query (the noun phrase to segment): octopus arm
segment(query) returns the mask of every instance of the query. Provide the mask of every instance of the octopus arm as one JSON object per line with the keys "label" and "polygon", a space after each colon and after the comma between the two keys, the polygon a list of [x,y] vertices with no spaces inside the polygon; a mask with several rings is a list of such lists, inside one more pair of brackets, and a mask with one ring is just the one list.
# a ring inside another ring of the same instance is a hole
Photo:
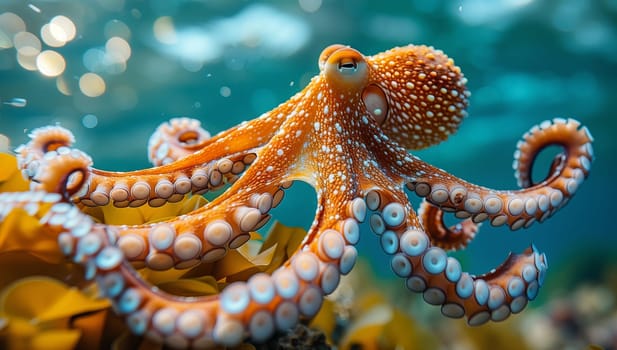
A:
{"label": "octopus arm", "polygon": [[[512,191],[498,191],[474,185],[453,176],[440,169],[422,163],[420,175],[408,183],[407,187],[432,204],[446,211],[455,212],[455,216],[463,219],[470,218],[473,222],[478,223],[488,219],[491,225],[496,226],[507,224],[512,230],[530,226],[533,222],[544,220],[566,204],[575,193],[580,185],[588,175],[593,157],[592,143],[593,139],[585,127],[581,127],[577,120],[554,119],[534,127],[524,135],[523,140],[518,143],[514,164],[519,184],[530,187]],[[552,165],[550,175],[538,184],[531,184],[531,168],[534,160],[540,151],[551,145],[558,145],[564,149],[564,153],[558,155]],[[414,169],[419,169],[415,164]]]}
{"label": "octopus arm", "polygon": [[545,256],[532,247],[519,254],[510,255],[501,266],[485,275],[475,276],[463,271],[460,263],[455,257],[449,257],[443,248],[433,245],[435,232],[428,232],[422,226],[419,218],[410,207],[402,191],[372,189],[366,195],[366,205],[371,210],[370,219],[371,228],[378,236],[382,248],[391,258],[391,267],[396,275],[406,279],[406,285],[411,291],[422,293],[425,301],[430,304],[440,306],[443,315],[454,318],[467,317],[468,325],[480,325],[490,320],[499,321],[503,320],[513,313],[518,313],[527,305],[528,301],[534,299],[544,278],[547,267]]}

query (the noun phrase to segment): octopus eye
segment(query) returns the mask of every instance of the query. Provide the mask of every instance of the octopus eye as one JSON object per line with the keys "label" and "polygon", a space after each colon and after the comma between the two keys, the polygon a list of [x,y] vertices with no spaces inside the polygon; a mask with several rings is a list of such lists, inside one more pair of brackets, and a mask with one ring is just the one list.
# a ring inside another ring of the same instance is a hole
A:
{"label": "octopus eye", "polygon": [[366,108],[368,112],[371,116],[379,125],[383,125],[387,118],[389,108],[387,99],[385,93],[378,85],[372,84],[367,86],[362,93],[362,98]]}
{"label": "octopus eye", "polygon": [[347,57],[342,59],[341,59],[338,64],[338,70],[342,73],[344,74],[353,73],[357,70],[358,67],[357,63],[352,59]]}
{"label": "octopus eye", "polygon": [[320,58],[320,67],[327,80],[333,84],[332,86],[344,89],[354,89],[363,87],[366,83],[368,79],[368,69],[367,64],[363,55],[354,49],[340,45],[332,45],[324,50]]}

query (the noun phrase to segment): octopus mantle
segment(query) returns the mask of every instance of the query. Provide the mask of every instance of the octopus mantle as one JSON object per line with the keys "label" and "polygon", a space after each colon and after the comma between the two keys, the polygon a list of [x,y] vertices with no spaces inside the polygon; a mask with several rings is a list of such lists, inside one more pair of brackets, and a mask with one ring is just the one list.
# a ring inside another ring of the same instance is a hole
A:
{"label": "octopus mantle", "polygon": [[[520,190],[499,191],[471,184],[426,163],[408,152],[440,143],[456,130],[466,115],[468,93],[462,71],[440,51],[424,46],[399,47],[368,57],[347,46],[335,45],[325,48],[318,61],[320,72],[304,89],[268,113],[213,136],[201,128],[199,122],[181,117],[160,126],[149,141],[149,154],[154,168],[124,173],[103,171],[93,168],[89,157],[73,147],[72,133],[55,125],[32,131],[30,142],[16,149],[23,175],[31,180],[32,193],[0,195],[0,219],[17,206],[36,216],[41,202],[53,203],[40,222],[58,234],[59,249],[73,260],[83,265],[134,333],[146,335],[174,347],[202,347],[237,344],[248,337],[257,342],[266,341],[276,330],[286,330],[318,313],[324,296],[333,292],[343,276],[355,265],[361,222],[367,220],[390,259],[393,272],[404,279],[408,289],[422,294],[427,303],[440,306],[445,317],[466,318],[470,326],[503,319],[522,310],[537,294],[547,268],[545,256],[534,247],[512,256],[490,273],[476,276],[463,271],[458,260],[447,255],[447,250],[464,248],[477,232],[477,224],[485,220],[494,226],[506,225],[515,230],[541,222],[565,205],[588,175],[593,156],[591,134],[574,119],[554,119],[535,126],[518,142],[514,166]],[[214,262],[249,240],[249,233],[263,226],[270,217],[269,211],[281,202],[285,189],[298,180],[314,186],[317,197],[316,216],[301,246],[285,264],[272,274],[259,273],[245,282],[234,282],[216,296],[197,298],[174,297],[148,285],[132,270],[135,264],[158,270],[187,268],[197,264]],[[223,186],[228,187],[216,199],[187,215],[156,224],[133,226],[114,226],[95,223],[78,209],[83,206],[101,206],[111,203],[118,207],[155,206],[178,201],[188,194],[200,194]],[[564,151],[553,160],[548,177],[535,184],[531,179],[531,170],[536,154],[549,145],[560,145]],[[416,213],[412,207],[404,187],[424,199]],[[453,214],[461,223],[447,228],[442,220],[445,211]]]}

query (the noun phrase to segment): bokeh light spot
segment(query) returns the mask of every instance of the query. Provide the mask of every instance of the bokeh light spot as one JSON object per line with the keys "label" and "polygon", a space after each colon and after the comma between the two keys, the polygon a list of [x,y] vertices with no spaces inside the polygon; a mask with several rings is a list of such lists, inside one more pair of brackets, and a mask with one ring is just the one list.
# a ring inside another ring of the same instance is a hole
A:
{"label": "bokeh light spot", "polygon": [[87,128],[92,128],[96,127],[98,123],[98,119],[96,116],[96,115],[91,114],[87,114],[82,117],[82,125]]}
{"label": "bokeh light spot", "polygon": [[96,72],[102,71],[104,68],[105,51],[98,48],[91,48],[86,51],[83,55],[82,60],[84,65],[89,71]]}
{"label": "bokeh light spot", "polygon": [[40,32],[42,40],[49,46],[54,47],[60,47],[64,46],[66,42],[61,40],[58,40],[51,32],[51,25],[48,23],[41,27],[41,31]]}
{"label": "bokeh light spot", "polygon": [[75,25],[72,20],[65,16],[61,15],[53,17],[49,24],[50,26],[50,32],[53,37],[58,41],[64,42],[68,42],[74,39],[76,34],[76,29]]}
{"label": "bokeh light spot", "polygon": [[80,77],[79,82],[79,87],[83,94],[89,97],[97,97],[105,93],[106,87],[105,82],[102,77],[95,73],[86,73]]}
{"label": "bokeh light spot", "polygon": [[14,45],[18,53],[23,55],[30,56],[34,56],[38,55],[41,50],[41,43],[39,39],[33,34],[29,32],[22,31],[14,35],[13,40]]}
{"label": "bokeh light spot", "polygon": [[21,67],[27,70],[31,71],[35,71],[37,70],[36,61],[37,56],[36,54],[32,55],[21,54],[18,50],[17,55],[17,61]]}
{"label": "bokeh light spot", "polygon": [[72,92],[70,87],[65,77],[63,76],[58,76],[56,80],[56,87],[60,93],[61,92],[64,95],[68,96],[72,95]]}
{"label": "bokeh light spot", "polygon": [[153,25],[153,32],[156,39],[160,42],[168,45],[175,44],[177,40],[176,33],[172,18],[168,16],[163,16],[156,19]]}
{"label": "bokeh light spot", "polygon": [[55,51],[49,50],[45,50],[38,55],[36,59],[36,65],[40,73],[46,76],[50,77],[54,77],[58,76],[63,73],[66,67],[66,63],[64,57]]}
{"label": "bokeh light spot", "polygon": [[23,32],[27,29],[24,21],[17,15],[11,12],[5,12],[0,15],[0,48],[9,48],[13,46],[12,38],[16,33]]}
{"label": "bokeh light spot", "polygon": [[114,58],[124,62],[130,58],[131,54],[131,48],[127,41],[120,37],[112,37],[107,41],[105,46],[107,51],[107,54],[112,56]]}
{"label": "bokeh light spot", "polygon": [[222,86],[219,91],[221,96],[224,97],[229,97],[231,94],[231,89],[227,86]]}

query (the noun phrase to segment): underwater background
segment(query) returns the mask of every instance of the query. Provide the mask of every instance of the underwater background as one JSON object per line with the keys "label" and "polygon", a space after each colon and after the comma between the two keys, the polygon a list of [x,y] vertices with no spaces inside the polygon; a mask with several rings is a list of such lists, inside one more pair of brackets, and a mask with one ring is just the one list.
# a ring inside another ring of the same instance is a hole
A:
{"label": "underwater background", "polygon": [[[96,168],[123,171],[148,167],[146,148],[149,136],[160,123],[179,116],[196,118],[213,134],[268,111],[300,90],[318,72],[317,59],[322,49],[333,43],[347,44],[368,55],[410,43],[431,45],[446,52],[465,73],[471,93],[469,115],[456,134],[440,145],[415,153],[426,161],[473,183],[498,189],[516,188],[511,165],[516,142],[531,126],[556,117],[574,117],[588,127],[595,139],[592,173],[569,204],[544,223],[519,231],[483,226],[475,240],[458,256],[470,272],[481,273],[501,263],[510,251],[520,252],[532,242],[548,255],[549,269],[545,286],[530,307],[551,312],[550,300],[565,298],[581,288],[600,287],[599,297],[612,318],[607,327],[617,345],[617,225],[609,219],[617,189],[613,182],[617,167],[617,0],[544,0],[374,1],[362,0],[236,1],[132,1],[128,0],[48,1],[1,0],[0,9],[0,133],[8,137],[13,148],[26,141],[29,129],[57,123],[71,130],[77,138],[76,146],[92,156]],[[308,227],[315,211],[314,193],[307,185],[295,184],[273,216],[287,225]],[[394,280],[386,256],[376,247],[376,237],[364,233],[358,251],[368,262],[377,280]],[[557,149],[544,153],[534,171],[536,180],[544,176]],[[403,281],[394,281],[402,291],[397,298],[422,299],[418,294],[406,293]],[[592,336],[583,344],[594,343]]]}

